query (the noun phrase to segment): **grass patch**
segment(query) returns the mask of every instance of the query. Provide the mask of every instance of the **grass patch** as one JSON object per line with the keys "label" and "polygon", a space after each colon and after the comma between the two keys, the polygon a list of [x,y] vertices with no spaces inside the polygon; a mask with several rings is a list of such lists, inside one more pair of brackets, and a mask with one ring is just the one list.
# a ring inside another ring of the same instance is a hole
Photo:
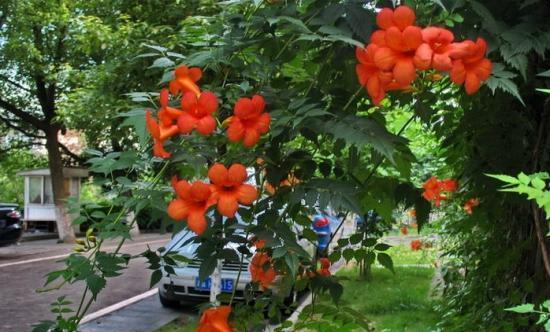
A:
{"label": "grass patch", "polygon": [[409,246],[401,245],[397,246],[394,246],[387,250],[387,252],[392,258],[394,265],[404,265],[425,264],[433,266],[433,265],[437,258],[437,251],[432,248],[428,249],[424,249],[416,251],[412,251]]}
{"label": "grass patch", "polygon": [[377,268],[373,270],[373,279],[368,282],[358,279],[358,272],[356,268],[342,270],[337,274],[343,279],[344,292],[342,298],[343,303],[361,312],[374,323],[376,331],[392,332],[403,331],[415,331],[422,332],[434,330],[439,317],[433,309],[433,305],[428,295],[434,270],[430,268],[406,267],[397,267],[394,274],[387,270]]}

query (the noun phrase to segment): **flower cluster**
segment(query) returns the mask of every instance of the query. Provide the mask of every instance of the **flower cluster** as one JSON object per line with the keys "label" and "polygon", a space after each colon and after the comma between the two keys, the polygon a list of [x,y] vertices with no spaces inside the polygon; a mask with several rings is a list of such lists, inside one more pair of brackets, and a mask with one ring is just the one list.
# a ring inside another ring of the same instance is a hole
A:
{"label": "flower cluster", "polygon": [[469,40],[455,43],[455,38],[452,32],[446,29],[438,27],[431,27],[422,28],[415,25],[416,16],[412,8],[402,5],[393,10],[385,7],[377,14],[376,21],[379,29],[371,35],[370,43],[363,48],[356,48],[356,57],[359,62],[356,67],[356,71],[360,84],[365,87],[374,104],[378,105],[385,96],[386,91],[399,89],[404,90],[409,89],[417,75],[417,70],[424,70],[433,69],[443,72],[448,72],[451,80],[458,85],[465,85],[467,94],[473,94],[479,89],[482,82],[488,79],[492,70],[492,62],[485,57],[487,49],[487,43],[482,38],[478,38],[476,42]]}
{"label": "flower cluster", "polygon": [[411,250],[413,251],[417,251],[422,249],[423,245],[422,241],[419,239],[415,239],[417,240],[413,240],[410,242]]}
{"label": "flower cluster", "polygon": [[239,205],[239,204],[248,205],[252,204],[258,196],[257,189],[253,186],[245,183],[248,177],[246,169],[242,164],[233,164],[227,169],[223,164],[217,163],[210,167],[208,174],[210,183],[208,184],[201,181],[197,181],[191,184],[185,180],[181,180],[173,179],[172,184],[177,197],[169,203],[167,211],[169,216],[173,219],[177,221],[187,220],[187,224],[190,230],[199,235],[203,233],[207,227],[207,222],[205,216],[206,211],[211,205],[216,205],[217,209],[220,214],[229,218],[234,217]]}
{"label": "flower cluster", "polygon": [[456,191],[458,187],[457,181],[452,179],[438,180],[438,177],[433,176],[423,184],[424,191],[422,195],[426,200],[435,202],[436,207],[440,207],[441,201],[448,199],[448,195]]}
{"label": "flower cluster", "polygon": [[[215,133],[217,122],[214,116],[219,106],[219,101],[216,95],[209,91],[202,91],[196,83],[202,78],[202,69],[194,67],[189,68],[183,64],[174,71],[174,78],[169,84],[169,90],[165,89],[161,90],[159,100],[160,108],[157,113],[157,119],[154,118],[150,110],[146,111],[146,126],[154,141],[153,154],[161,158],[168,158],[172,155],[165,149],[164,143],[173,136],[180,134],[186,135],[195,131],[201,135],[206,136]],[[256,95],[251,98],[239,98],[234,107],[234,115],[226,120],[229,125],[227,132],[229,140],[233,142],[242,142],[245,147],[249,148],[256,145],[262,135],[268,132],[271,120],[269,113],[264,112],[265,102],[262,96]],[[170,106],[170,94],[175,97],[181,96],[179,109]]]}

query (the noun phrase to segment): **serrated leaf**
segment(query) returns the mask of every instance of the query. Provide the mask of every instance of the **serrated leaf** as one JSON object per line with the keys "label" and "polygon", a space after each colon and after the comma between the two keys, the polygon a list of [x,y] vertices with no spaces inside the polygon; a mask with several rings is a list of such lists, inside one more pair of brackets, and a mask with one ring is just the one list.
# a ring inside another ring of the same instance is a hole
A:
{"label": "serrated leaf", "polygon": [[96,299],[98,293],[104,288],[106,284],[106,280],[103,278],[95,274],[91,274],[86,277],[86,284],[90,290],[91,293],[93,298]]}

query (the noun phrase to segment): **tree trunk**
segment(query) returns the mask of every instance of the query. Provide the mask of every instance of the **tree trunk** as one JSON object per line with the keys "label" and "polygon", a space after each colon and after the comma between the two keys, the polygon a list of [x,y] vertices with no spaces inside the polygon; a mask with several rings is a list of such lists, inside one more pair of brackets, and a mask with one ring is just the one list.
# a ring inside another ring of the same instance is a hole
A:
{"label": "tree trunk", "polygon": [[75,234],[71,218],[66,205],[66,199],[68,198],[68,194],[64,188],[63,165],[58,139],[58,134],[59,128],[52,124],[46,132],[46,146],[48,153],[49,167],[51,176],[53,196],[55,208],[56,221],[59,239],[65,243],[75,243]]}

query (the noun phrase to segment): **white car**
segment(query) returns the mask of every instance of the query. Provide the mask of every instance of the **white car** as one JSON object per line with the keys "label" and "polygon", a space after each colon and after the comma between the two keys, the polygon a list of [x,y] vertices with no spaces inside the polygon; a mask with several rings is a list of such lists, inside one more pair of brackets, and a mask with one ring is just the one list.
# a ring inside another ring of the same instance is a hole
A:
{"label": "white car", "polygon": [[[203,301],[208,300],[210,296],[211,279],[209,276],[203,283],[199,279],[199,270],[201,261],[195,258],[195,253],[200,244],[194,242],[190,239],[196,235],[188,230],[183,230],[175,235],[169,243],[165,246],[166,252],[175,252],[180,255],[188,258],[192,261],[188,263],[178,263],[178,267],[173,267],[175,273],[168,276],[164,272],[158,287],[160,300],[163,306],[170,307],[175,307],[182,301]],[[249,271],[249,266],[250,260],[245,257],[244,258],[241,266],[240,261],[232,262],[224,262],[222,266],[221,276],[222,293],[232,293],[235,287],[235,299],[239,300],[244,299],[245,290],[251,282],[251,275]],[[309,241],[302,239],[297,242],[312,256],[315,248]],[[227,243],[226,248],[237,250],[238,244],[234,243]],[[241,271],[238,284],[236,284],[239,271],[239,266]],[[238,225],[242,223],[239,216],[237,216]],[[274,290],[276,292],[277,279],[276,278]],[[254,248],[250,248],[251,253],[254,254]],[[239,234],[239,229],[235,232]]]}

